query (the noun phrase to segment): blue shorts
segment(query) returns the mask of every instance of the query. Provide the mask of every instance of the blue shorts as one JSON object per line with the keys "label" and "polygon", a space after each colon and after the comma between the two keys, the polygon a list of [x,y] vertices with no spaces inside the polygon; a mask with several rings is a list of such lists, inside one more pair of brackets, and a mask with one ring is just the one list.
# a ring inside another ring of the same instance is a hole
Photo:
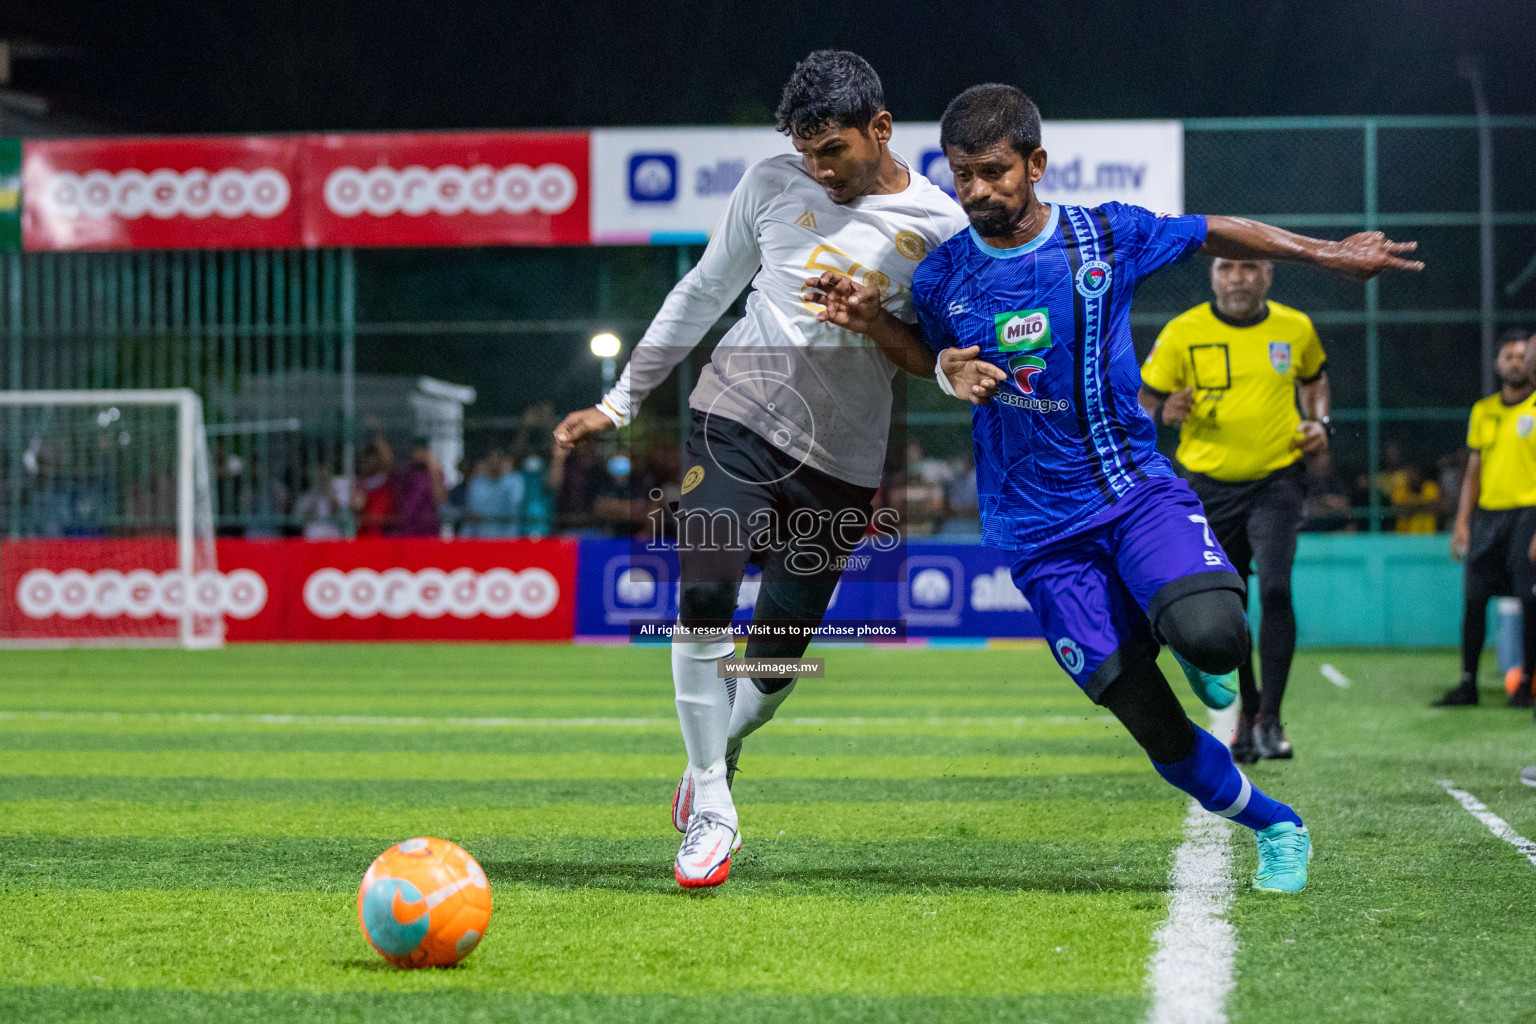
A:
{"label": "blue shorts", "polygon": [[1128,668],[1157,654],[1160,644],[1154,628],[1160,614],[1173,600],[1202,591],[1221,589],[1244,593],[1244,584],[1209,528],[1202,505],[1187,484],[1177,477],[1155,477],[1145,482],[1089,527],[1022,555],[1012,566],[1012,577],[1035,611],[1056,659],[1094,702]]}

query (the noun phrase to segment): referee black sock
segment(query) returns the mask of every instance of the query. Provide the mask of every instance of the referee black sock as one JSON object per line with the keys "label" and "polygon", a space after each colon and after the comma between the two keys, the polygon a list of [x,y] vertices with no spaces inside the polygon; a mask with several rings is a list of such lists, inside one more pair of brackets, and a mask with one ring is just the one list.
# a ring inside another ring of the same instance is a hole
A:
{"label": "referee black sock", "polygon": [[1266,722],[1279,723],[1281,706],[1295,649],[1297,627],[1290,591],[1288,586],[1277,594],[1266,594],[1262,585],[1260,591],[1262,615],[1259,632],[1258,646],[1261,671],[1260,715]]}
{"label": "referee black sock", "polygon": [[1238,667],[1240,702],[1240,713],[1243,718],[1251,720],[1259,713],[1261,702],[1261,692],[1257,685],[1252,650]]}
{"label": "referee black sock", "polygon": [[1536,680],[1536,598],[1523,598],[1521,602],[1523,621],[1523,629],[1522,633],[1523,647],[1522,665],[1527,687],[1533,688],[1532,680]]}
{"label": "referee black sock", "polygon": [[1484,597],[1468,599],[1464,606],[1462,633],[1462,667],[1461,682],[1463,686],[1475,686],[1479,661],[1486,639],[1488,597]]}

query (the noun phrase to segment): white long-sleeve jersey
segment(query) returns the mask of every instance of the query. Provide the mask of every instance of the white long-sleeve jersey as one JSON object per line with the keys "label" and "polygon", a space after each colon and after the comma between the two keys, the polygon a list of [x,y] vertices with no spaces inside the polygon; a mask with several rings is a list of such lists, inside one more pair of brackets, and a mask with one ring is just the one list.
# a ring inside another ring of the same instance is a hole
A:
{"label": "white long-sleeve jersey", "polygon": [[744,316],[721,340],[690,397],[690,408],[741,423],[798,461],[855,485],[873,487],[880,482],[888,435],[895,365],[867,338],[815,319],[823,306],[807,300],[804,280],[830,270],[880,290],[886,310],[908,323],[916,321],[910,286],[914,269],[928,252],[967,226],[966,216],[955,201],[914,170],[902,193],[866,196],[843,205],[834,203],[805,170],[797,154],[784,154],[754,164],[738,185],[698,264],[673,288],[635,349],[619,380],[598,406],[619,425],[629,423],[643,401],[698,343],[750,281]]}

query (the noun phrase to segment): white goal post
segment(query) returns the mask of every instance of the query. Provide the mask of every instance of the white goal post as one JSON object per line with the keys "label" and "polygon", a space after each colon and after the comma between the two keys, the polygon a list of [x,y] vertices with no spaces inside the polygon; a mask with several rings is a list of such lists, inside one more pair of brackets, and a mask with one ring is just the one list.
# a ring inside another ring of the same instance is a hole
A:
{"label": "white goal post", "polygon": [[192,390],[180,389],[0,391],[0,583],[0,646],[148,646],[219,647],[225,630],[214,536],[210,470],[201,400]]}

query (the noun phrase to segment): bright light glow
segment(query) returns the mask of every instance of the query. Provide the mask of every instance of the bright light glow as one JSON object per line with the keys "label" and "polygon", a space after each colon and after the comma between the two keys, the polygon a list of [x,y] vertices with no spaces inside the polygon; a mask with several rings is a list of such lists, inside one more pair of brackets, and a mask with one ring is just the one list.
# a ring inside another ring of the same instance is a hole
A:
{"label": "bright light glow", "polygon": [[617,336],[611,333],[602,333],[593,337],[590,342],[591,350],[594,355],[600,358],[612,358],[617,356],[621,348],[621,341]]}

